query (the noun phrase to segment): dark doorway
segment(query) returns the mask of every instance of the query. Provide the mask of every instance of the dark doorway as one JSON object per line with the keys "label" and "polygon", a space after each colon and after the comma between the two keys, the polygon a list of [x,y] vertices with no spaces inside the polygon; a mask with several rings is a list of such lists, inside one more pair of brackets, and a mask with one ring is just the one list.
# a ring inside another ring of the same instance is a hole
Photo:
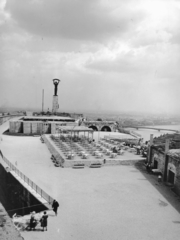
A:
{"label": "dark doorway", "polygon": [[111,128],[109,126],[106,126],[102,127],[101,131],[111,132]]}
{"label": "dark doorway", "polygon": [[168,174],[169,172],[168,177],[168,181],[169,183],[174,184],[175,174],[175,173],[170,170],[169,170]]}
{"label": "dark doorway", "polygon": [[98,131],[98,128],[95,126],[90,126],[88,127],[94,130],[94,131]]}
{"label": "dark doorway", "polygon": [[154,160],[154,169],[158,169],[158,161],[156,160]]}

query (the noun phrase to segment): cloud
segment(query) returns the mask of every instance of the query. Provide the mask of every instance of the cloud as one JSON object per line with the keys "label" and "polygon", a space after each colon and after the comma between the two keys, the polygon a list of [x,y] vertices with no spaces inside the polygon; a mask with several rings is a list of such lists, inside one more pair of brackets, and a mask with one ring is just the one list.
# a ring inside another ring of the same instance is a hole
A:
{"label": "cloud", "polygon": [[41,93],[43,88],[45,92],[45,106],[51,110],[53,89],[52,78],[60,78],[59,95],[60,110],[65,110],[81,111],[81,109],[102,111],[109,110],[117,111],[124,110],[166,110],[171,111],[179,110],[178,103],[180,99],[178,90],[180,86],[179,79],[179,66],[180,62],[179,53],[180,49],[179,26],[179,13],[180,5],[178,1],[153,0],[91,0],[55,0],[51,1],[47,0],[4,0],[0,6],[0,41],[1,61],[0,70],[1,74],[0,91],[0,102],[6,105],[28,107],[26,106],[41,107]]}
{"label": "cloud", "polygon": [[140,21],[143,16],[140,11],[135,11],[127,5],[123,5],[123,1],[119,1],[119,9],[115,6],[111,5],[103,4],[103,1],[97,0],[73,0],[75,1],[67,0],[62,0],[44,1],[38,0],[30,1],[19,0],[17,5],[17,0],[7,0],[6,9],[17,23],[20,27],[33,34],[49,37],[59,37],[67,39],[90,40],[88,41],[101,40],[114,37],[115,35],[120,36],[130,28],[133,27],[133,24]]}

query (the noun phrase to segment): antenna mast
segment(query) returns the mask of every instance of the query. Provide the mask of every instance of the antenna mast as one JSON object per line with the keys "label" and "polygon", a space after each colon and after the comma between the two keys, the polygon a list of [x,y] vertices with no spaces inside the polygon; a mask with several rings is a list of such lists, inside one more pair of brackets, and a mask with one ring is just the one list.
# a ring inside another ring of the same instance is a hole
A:
{"label": "antenna mast", "polygon": [[44,88],[42,91],[42,113],[44,110]]}

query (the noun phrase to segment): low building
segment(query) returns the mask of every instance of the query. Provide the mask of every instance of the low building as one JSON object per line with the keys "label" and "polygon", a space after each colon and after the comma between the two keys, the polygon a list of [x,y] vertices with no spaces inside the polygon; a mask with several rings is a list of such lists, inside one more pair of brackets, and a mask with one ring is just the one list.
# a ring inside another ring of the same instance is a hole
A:
{"label": "low building", "polygon": [[78,124],[75,121],[75,119],[68,117],[48,116],[26,116],[18,120],[13,120],[9,121],[9,132],[13,134],[17,133],[28,134],[45,134],[56,133],[56,132],[60,125],[61,126],[63,125],[64,126],[68,125],[69,126],[74,126]]}
{"label": "low building", "polygon": [[173,187],[174,191],[179,195],[180,195],[180,145],[179,147],[180,139],[180,134],[167,134],[165,135],[154,139],[153,143],[150,147],[149,162],[151,164],[152,170],[156,172],[161,174],[162,176],[163,181],[166,182]]}

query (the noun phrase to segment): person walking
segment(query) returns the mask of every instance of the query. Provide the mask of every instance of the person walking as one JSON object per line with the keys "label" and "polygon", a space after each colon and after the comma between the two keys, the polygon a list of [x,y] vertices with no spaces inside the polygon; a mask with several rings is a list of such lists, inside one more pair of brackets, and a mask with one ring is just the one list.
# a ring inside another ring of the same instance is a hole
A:
{"label": "person walking", "polygon": [[42,217],[40,221],[41,223],[41,227],[43,228],[42,230],[43,232],[45,228],[47,232],[47,223],[48,215],[46,213],[46,211],[45,211],[43,216]]}
{"label": "person walking", "polygon": [[54,211],[56,216],[57,216],[57,212],[59,205],[59,203],[55,200],[54,200],[52,205],[53,211]]}

